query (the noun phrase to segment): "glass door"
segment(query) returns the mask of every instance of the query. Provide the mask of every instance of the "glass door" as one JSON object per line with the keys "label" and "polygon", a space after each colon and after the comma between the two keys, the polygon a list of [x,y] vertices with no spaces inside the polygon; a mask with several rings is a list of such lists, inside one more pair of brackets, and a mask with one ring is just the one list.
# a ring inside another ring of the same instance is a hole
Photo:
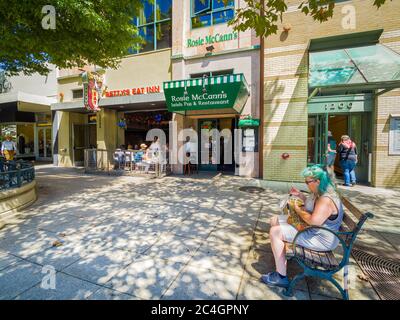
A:
{"label": "glass door", "polygon": [[352,140],[356,143],[357,147],[358,155],[358,162],[355,170],[356,172],[357,180],[361,182],[368,182],[369,160],[369,153],[371,153],[371,134],[372,130],[371,128],[370,113],[364,113],[362,114],[353,114],[349,116],[349,134]]}
{"label": "glass door", "polygon": [[81,124],[74,124],[73,127],[73,160],[74,166],[83,166],[84,164],[84,150],[88,147],[88,143],[86,142],[87,136],[86,132],[88,128],[87,125]]}
{"label": "glass door", "polygon": [[38,160],[40,160],[51,161],[52,157],[52,128],[50,127],[40,127],[36,130],[38,130],[37,138],[38,152]]}
{"label": "glass door", "polygon": [[216,134],[212,134],[212,129],[218,129],[218,121],[215,119],[211,120],[199,120],[199,131],[200,138],[199,151],[200,157],[199,170],[206,171],[217,171],[218,166],[217,151],[217,143],[220,143],[217,141],[218,135]]}
{"label": "glass door", "polygon": [[325,164],[326,156],[327,144],[328,118],[328,114],[320,114],[316,115],[309,116],[308,135],[308,165],[317,164]]}

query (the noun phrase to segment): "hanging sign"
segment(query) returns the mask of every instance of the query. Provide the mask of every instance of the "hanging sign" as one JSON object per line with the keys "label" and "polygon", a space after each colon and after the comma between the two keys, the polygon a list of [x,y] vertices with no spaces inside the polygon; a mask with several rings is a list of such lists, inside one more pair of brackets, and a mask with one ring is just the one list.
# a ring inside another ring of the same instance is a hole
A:
{"label": "hanging sign", "polygon": [[100,109],[98,105],[100,99],[104,88],[104,76],[97,73],[89,72],[85,72],[82,74],[82,78],[84,97],[84,104],[86,109],[92,111],[99,111]]}

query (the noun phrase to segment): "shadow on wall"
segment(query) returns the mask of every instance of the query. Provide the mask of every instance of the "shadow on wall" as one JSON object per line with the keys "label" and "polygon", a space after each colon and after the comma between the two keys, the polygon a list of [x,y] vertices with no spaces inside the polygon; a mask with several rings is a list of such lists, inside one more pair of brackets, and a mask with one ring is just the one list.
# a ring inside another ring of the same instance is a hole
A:
{"label": "shadow on wall", "polygon": [[[265,101],[268,101],[269,106],[265,108],[265,116],[266,128],[268,128],[268,122],[272,122],[275,126],[277,121],[290,122],[288,125],[279,125],[275,136],[269,145],[264,144],[264,154],[265,164],[264,169],[265,173],[264,178],[267,180],[273,180],[301,182],[300,171],[307,165],[307,126],[308,120],[307,105],[308,87],[304,88],[304,76],[307,69],[308,61],[308,53],[305,52],[297,69],[294,78],[297,82],[287,106],[282,115],[280,115],[285,98],[278,99],[284,92],[286,87],[277,79],[269,82],[265,87]],[[284,153],[289,153],[289,158],[285,160],[280,157]],[[293,117],[294,111],[300,117]],[[280,138],[285,136],[290,138],[284,139]],[[267,142],[270,137],[266,136]]]}

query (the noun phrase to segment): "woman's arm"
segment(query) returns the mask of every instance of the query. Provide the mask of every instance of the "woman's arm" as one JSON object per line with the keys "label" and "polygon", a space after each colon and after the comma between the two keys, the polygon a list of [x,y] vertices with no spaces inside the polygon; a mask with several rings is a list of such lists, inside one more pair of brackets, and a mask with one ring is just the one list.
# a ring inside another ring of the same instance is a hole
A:
{"label": "woman's arm", "polygon": [[299,207],[295,204],[294,208],[296,212],[307,224],[312,225],[321,226],[329,217],[332,214],[331,201],[328,197],[320,197],[316,202],[314,210],[311,214],[306,211],[302,208]]}

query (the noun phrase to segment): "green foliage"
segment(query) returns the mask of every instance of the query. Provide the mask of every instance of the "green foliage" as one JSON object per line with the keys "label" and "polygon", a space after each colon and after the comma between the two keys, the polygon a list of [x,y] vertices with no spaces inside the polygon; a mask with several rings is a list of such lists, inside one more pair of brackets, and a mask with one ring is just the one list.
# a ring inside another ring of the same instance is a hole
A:
{"label": "green foliage", "polygon": [[[244,31],[250,29],[252,29],[256,31],[257,36],[267,37],[273,34],[276,34],[278,29],[277,25],[278,21],[282,21],[283,14],[287,11],[288,8],[285,0],[245,0],[246,6],[237,9],[236,12],[235,18],[228,23],[238,31]],[[312,17],[315,21],[324,22],[328,20],[333,16],[333,12],[335,5],[335,0],[304,0],[299,6],[299,8],[304,14]],[[374,6],[379,8],[388,0],[374,0]],[[228,0],[223,0],[226,4]]]}
{"label": "green foliage", "polygon": [[[81,67],[88,64],[114,68],[118,66],[120,59],[127,54],[129,48],[139,46],[142,40],[137,34],[137,29],[132,23],[132,17],[137,16],[142,6],[140,0],[35,0],[12,1],[6,0],[0,0],[0,69],[4,69],[7,74],[16,74],[21,72],[28,75],[36,72],[47,75],[49,63],[54,64],[61,68]],[[42,19],[46,16],[41,12],[44,5],[54,5],[56,12],[56,29],[46,29],[42,28]]]}

